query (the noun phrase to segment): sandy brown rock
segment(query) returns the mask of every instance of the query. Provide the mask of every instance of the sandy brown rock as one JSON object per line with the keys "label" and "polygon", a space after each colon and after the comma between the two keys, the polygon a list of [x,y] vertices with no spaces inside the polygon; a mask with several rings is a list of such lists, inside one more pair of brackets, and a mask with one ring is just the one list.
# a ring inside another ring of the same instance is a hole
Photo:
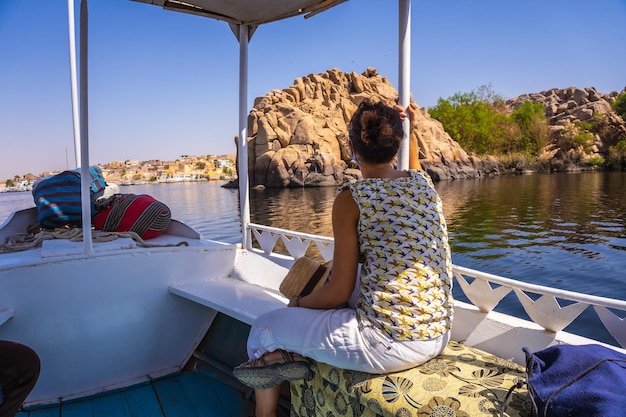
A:
{"label": "sandy brown rock", "polygon": [[[336,68],[320,74],[312,74],[296,79],[292,86],[279,90],[273,90],[263,97],[257,98],[248,118],[249,166],[252,185],[264,185],[270,187],[335,186],[347,181],[354,181],[360,177],[360,171],[354,169],[348,151],[348,138],[347,125],[360,102],[367,98],[377,99],[393,105],[398,94],[395,88],[373,68],[368,68],[363,74],[345,73]],[[417,126],[412,134],[417,135],[422,165],[436,180],[477,177],[497,173],[499,168],[491,161],[486,165],[479,159],[470,157],[444,130],[441,124],[430,116],[424,108],[417,112]]]}

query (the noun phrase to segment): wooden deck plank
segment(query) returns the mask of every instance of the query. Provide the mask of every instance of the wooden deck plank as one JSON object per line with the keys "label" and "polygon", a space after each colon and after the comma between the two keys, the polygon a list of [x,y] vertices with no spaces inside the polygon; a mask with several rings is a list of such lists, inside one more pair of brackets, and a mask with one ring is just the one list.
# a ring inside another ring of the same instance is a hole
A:
{"label": "wooden deck plank", "polygon": [[35,409],[30,410],[18,413],[16,417],[60,417],[60,406],[50,407]]}
{"label": "wooden deck plank", "polygon": [[152,384],[147,384],[133,388],[134,389],[123,392],[124,396],[132,417],[163,417],[164,415],[153,387]]}
{"label": "wooden deck plank", "polygon": [[93,410],[92,403],[90,399],[80,400],[62,404],[61,409],[61,417],[93,417]]}
{"label": "wooden deck plank", "polygon": [[242,416],[249,407],[249,403],[244,399],[243,394],[214,379],[196,372],[181,375],[179,379],[187,395],[200,415],[206,416],[225,417],[229,416],[236,417]]}
{"label": "wooden deck plank", "polygon": [[81,400],[74,400],[60,405],[26,410],[19,413],[17,417],[180,417],[239,417],[248,415],[252,405],[251,401],[245,399],[243,393],[216,378],[203,373],[191,371],[133,387]]}
{"label": "wooden deck plank", "polygon": [[121,391],[112,393],[96,397],[92,399],[92,403],[93,417],[132,417]]}
{"label": "wooden deck plank", "polygon": [[178,378],[169,378],[164,380],[158,381],[153,383],[156,391],[156,394],[162,406],[164,413],[167,417],[191,417],[195,416],[200,417],[205,417],[196,413],[187,396]]}

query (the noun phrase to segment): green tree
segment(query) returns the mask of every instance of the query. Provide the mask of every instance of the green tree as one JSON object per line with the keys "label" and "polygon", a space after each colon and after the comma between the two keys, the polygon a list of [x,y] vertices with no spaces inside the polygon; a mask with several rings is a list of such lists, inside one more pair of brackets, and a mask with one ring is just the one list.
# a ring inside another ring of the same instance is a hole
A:
{"label": "green tree", "polygon": [[616,99],[613,103],[612,106],[613,110],[624,119],[626,120],[626,92],[622,92]]}
{"label": "green tree", "polygon": [[578,121],[566,127],[563,132],[562,144],[572,149],[582,148],[583,152],[590,152],[594,141],[593,126],[590,122]]}
{"label": "green tree", "polygon": [[626,170],[626,137],[619,140],[614,146],[610,146],[608,150],[607,165],[617,169]]}
{"label": "green tree", "polygon": [[476,90],[466,93],[456,93],[448,99],[439,99],[437,105],[429,110],[430,115],[440,121],[447,133],[465,149],[480,155],[489,153],[499,155],[515,153],[521,153],[535,156],[547,141],[549,132],[547,119],[544,114],[543,105],[537,103],[525,102],[509,114],[506,104],[502,96],[494,92],[491,85],[480,87]]}
{"label": "green tree", "polygon": [[533,155],[537,155],[540,149],[546,145],[549,132],[549,127],[547,119],[544,112],[544,105],[526,100],[525,102],[513,110],[510,117],[516,123],[520,130],[520,142],[517,150],[528,153]]}
{"label": "green tree", "polygon": [[198,163],[197,161],[195,165],[196,169],[203,170],[206,168],[206,163],[204,162],[199,161]]}
{"label": "green tree", "polygon": [[501,109],[504,105],[505,101],[502,95],[494,91],[491,82],[487,85],[483,85],[477,88],[475,92],[476,97],[479,101],[488,103],[492,105],[497,108]]}
{"label": "green tree", "polygon": [[6,182],[6,187],[14,187],[15,185],[15,184],[12,179],[7,179]]}
{"label": "green tree", "polygon": [[508,146],[509,138],[516,131],[506,115],[498,111],[503,102],[499,96],[493,93],[489,93],[489,88],[482,86],[478,92],[460,93],[455,94],[447,100],[440,98],[436,106],[428,110],[431,116],[440,121],[448,134],[464,148],[478,154],[495,153],[500,153]]}

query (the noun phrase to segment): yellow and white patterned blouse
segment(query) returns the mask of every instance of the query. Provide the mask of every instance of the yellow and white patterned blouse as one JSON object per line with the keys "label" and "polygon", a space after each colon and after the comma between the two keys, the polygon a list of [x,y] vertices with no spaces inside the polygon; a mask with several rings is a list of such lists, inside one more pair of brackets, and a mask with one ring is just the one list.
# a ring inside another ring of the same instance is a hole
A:
{"label": "yellow and white patterned blouse", "polygon": [[356,307],[357,315],[361,323],[379,328],[396,340],[428,340],[446,333],[450,328],[452,317],[452,265],[447,230],[440,199],[429,176],[421,171],[409,171],[410,176],[396,179],[367,178],[358,182],[341,186],[340,190],[349,188],[360,211],[358,230],[360,251],[363,262],[361,273],[360,292]]}

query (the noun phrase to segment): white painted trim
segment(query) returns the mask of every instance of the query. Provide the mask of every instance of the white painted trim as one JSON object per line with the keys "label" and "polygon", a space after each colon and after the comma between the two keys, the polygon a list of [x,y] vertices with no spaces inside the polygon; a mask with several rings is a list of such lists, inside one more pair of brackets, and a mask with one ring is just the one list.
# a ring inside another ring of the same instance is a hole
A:
{"label": "white painted trim", "polygon": [[247,106],[248,72],[248,47],[250,27],[243,24],[239,26],[239,34],[238,38],[240,47],[239,52],[239,125],[238,152],[238,174],[240,202],[240,210],[242,225],[242,244],[244,248],[250,248],[250,242],[251,240],[247,226],[250,220],[249,185],[248,162]]}
{"label": "white painted trim", "polygon": [[68,0],[68,27],[69,47],[70,69],[71,93],[73,123],[74,143],[74,167],[78,167],[81,156],[79,111],[78,106],[78,93],[76,67],[75,23],[74,4],[74,0]]}
{"label": "white painted trim", "polygon": [[[399,0],[399,8],[398,41],[399,52],[398,79],[399,104],[405,109],[410,103],[410,76],[411,54],[411,0]],[[398,168],[406,171],[409,167],[409,153],[410,121],[408,119],[403,122],[404,136],[398,154]]]}
{"label": "white painted trim", "polygon": [[[80,146],[81,186],[82,220],[83,224],[91,225],[91,199],[89,175],[86,175],[90,165],[89,160],[89,152],[88,113],[88,0],[81,0],[80,15],[80,54],[79,58],[80,62]],[[90,256],[94,254],[92,238],[92,232],[90,227],[83,228],[83,237],[84,251],[85,255]]]}

